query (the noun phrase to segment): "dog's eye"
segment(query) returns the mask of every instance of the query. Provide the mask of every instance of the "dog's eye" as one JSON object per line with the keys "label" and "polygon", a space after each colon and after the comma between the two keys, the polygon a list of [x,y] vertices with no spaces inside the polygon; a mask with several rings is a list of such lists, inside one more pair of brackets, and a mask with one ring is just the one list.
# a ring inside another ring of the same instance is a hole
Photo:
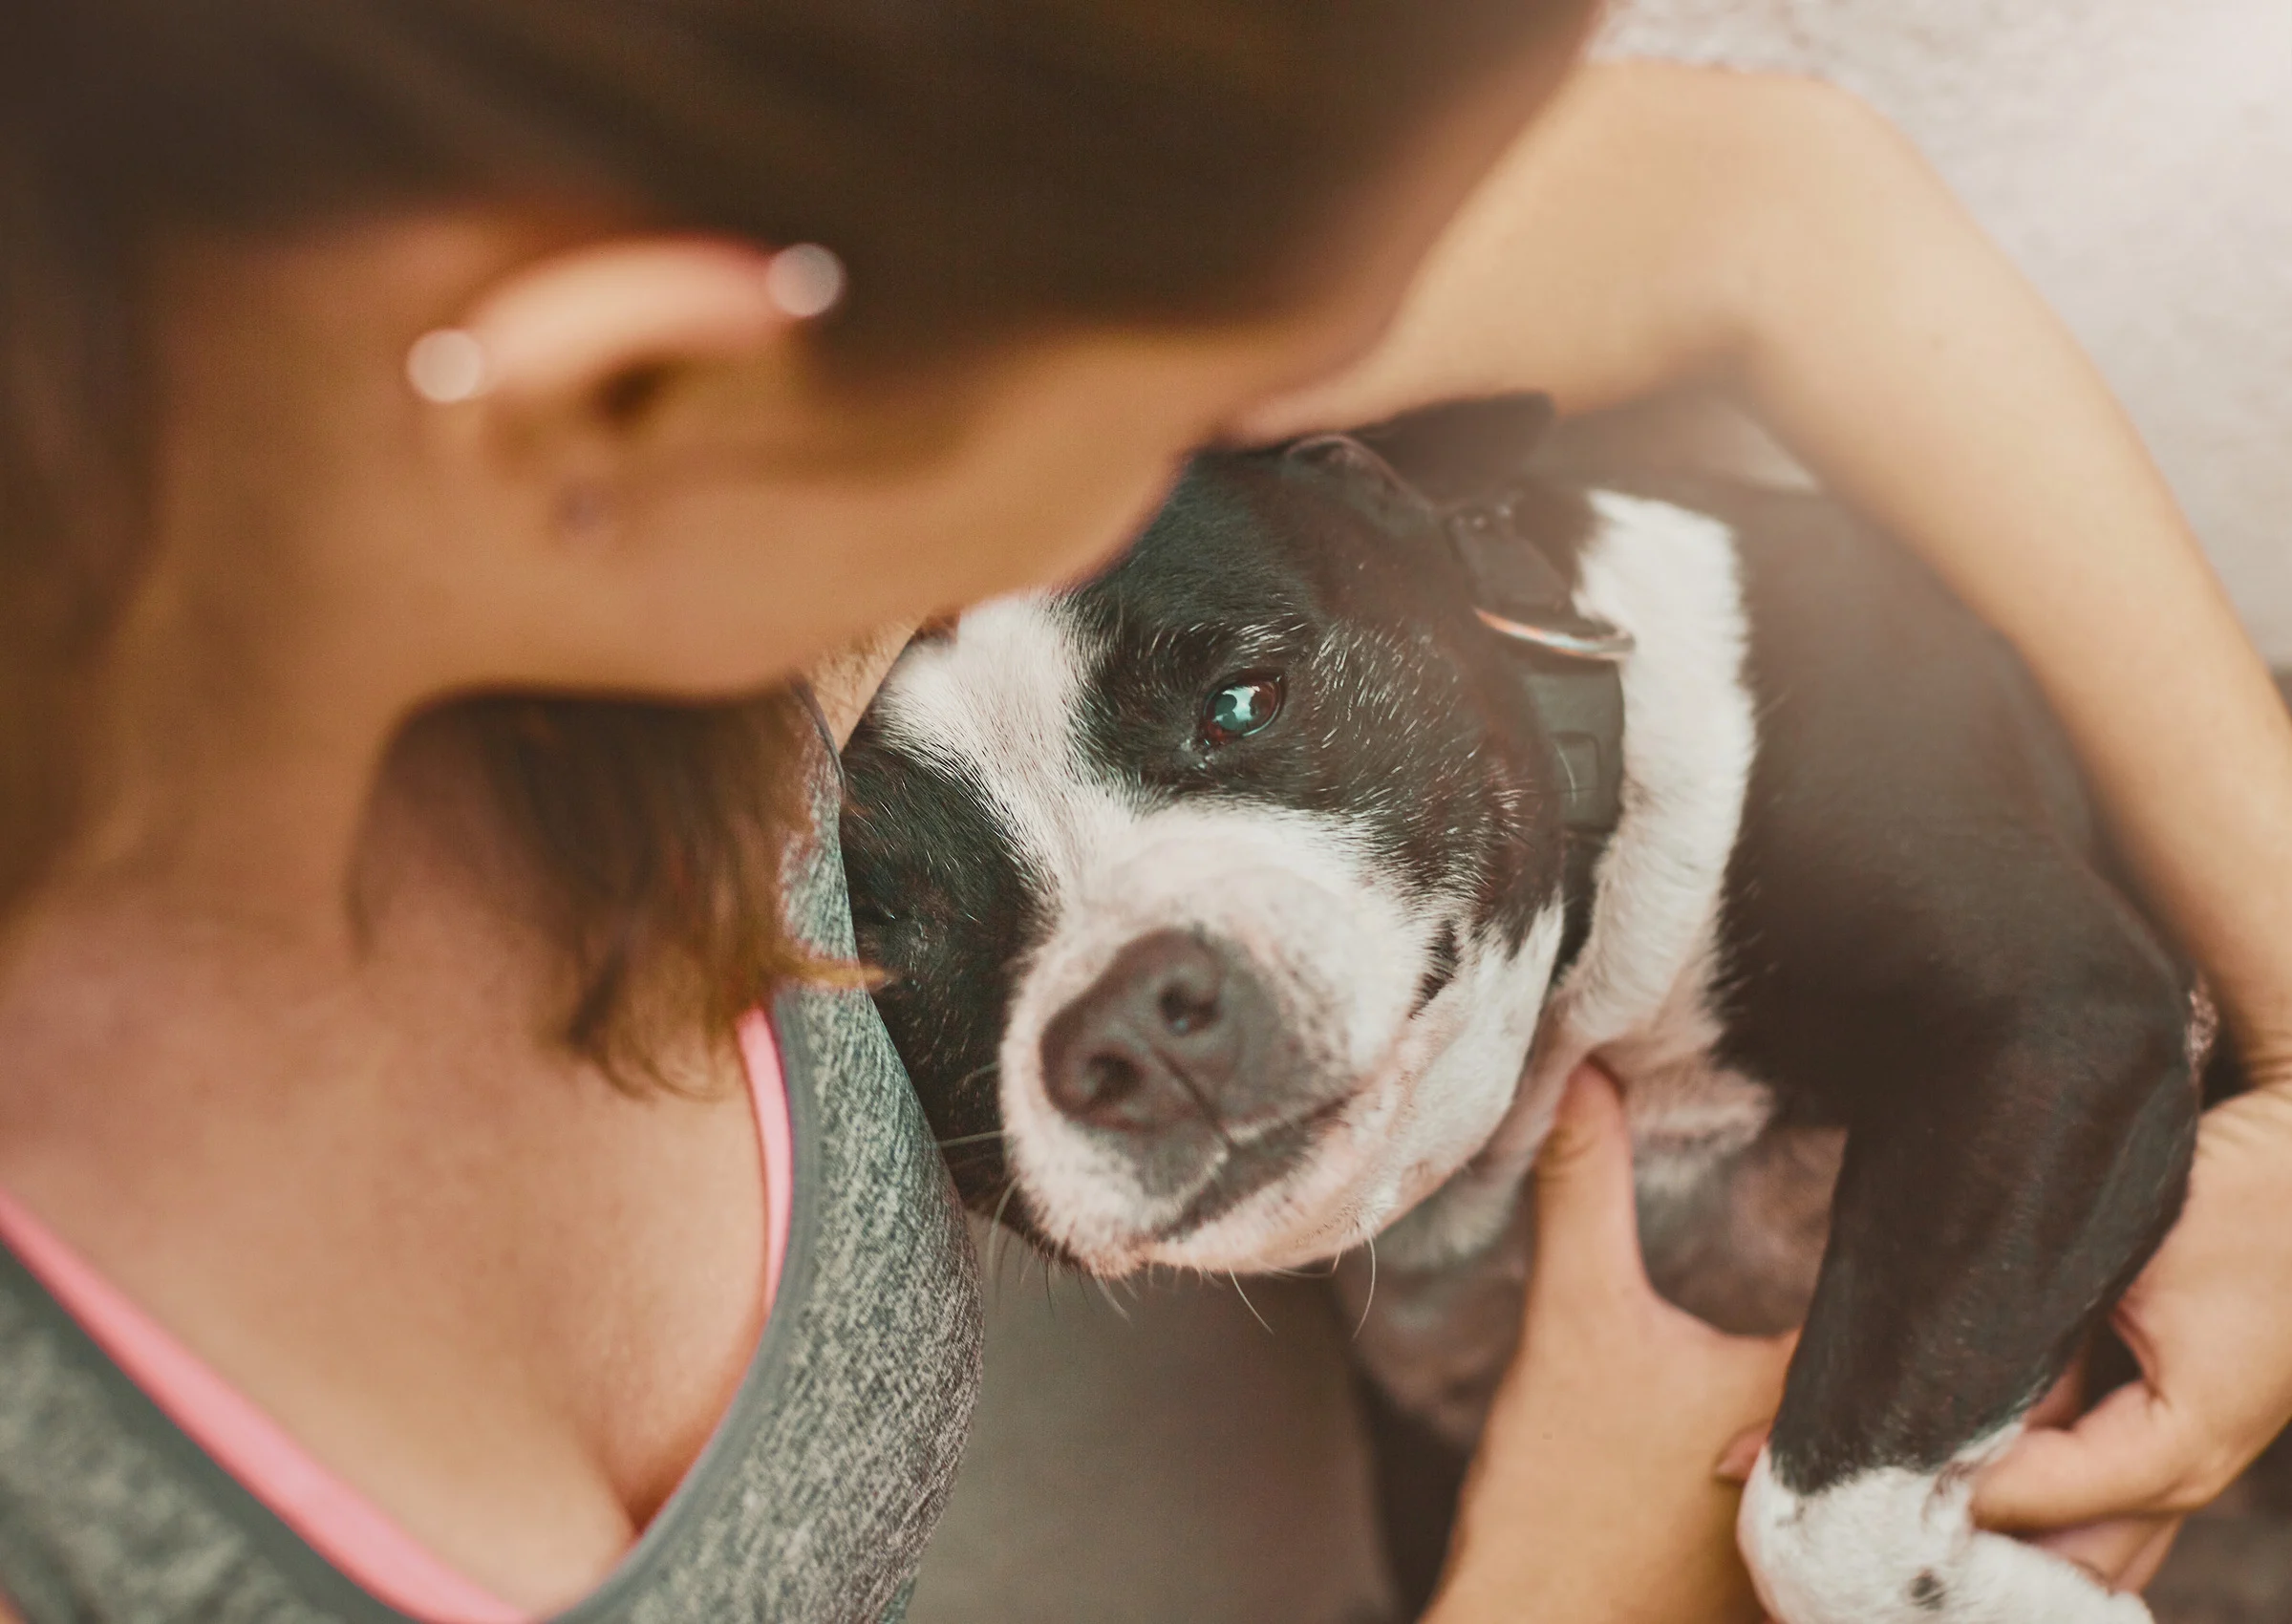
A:
{"label": "dog's eye", "polygon": [[1219,746],[1260,732],[1272,722],[1281,706],[1284,694],[1279,679],[1269,675],[1237,678],[1210,695],[1203,715],[1200,731],[1204,742]]}

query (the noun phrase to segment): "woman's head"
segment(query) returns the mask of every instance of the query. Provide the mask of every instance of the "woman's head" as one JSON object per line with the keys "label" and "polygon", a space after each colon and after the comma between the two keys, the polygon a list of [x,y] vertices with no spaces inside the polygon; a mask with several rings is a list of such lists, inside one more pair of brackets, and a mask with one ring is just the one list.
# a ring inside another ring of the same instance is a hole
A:
{"label": "woman's head", "polygon": [[[1579,0],[80,0],[0,25],[0,903],[55,850],[96,758],[137,735],[225,725],[231,709],[321,704],[345,738],[451,694],[490,689],[711,699],[771,680],[850,631],[1080,566],[1106,550],[1187,443],[1372,332],[1431,232],[1573,38]],[[636,738],[626,700],[485,710],[479,729],[546,828],[529,831],[546,876],[605,844],[609,914],[706,869],[759,785],[721,774],[722,813],[688,805],[682,833],[584,811]],[[404,386],[406,347],[436,327],[465,329],[482,347],[492,388],[475,400],[433,406]],[[790,322],[768,296],[769,248],[825,242],[847,268],[846,297],[817,323]],[[624,944],[654,928],[625,918],[575,922]]]}

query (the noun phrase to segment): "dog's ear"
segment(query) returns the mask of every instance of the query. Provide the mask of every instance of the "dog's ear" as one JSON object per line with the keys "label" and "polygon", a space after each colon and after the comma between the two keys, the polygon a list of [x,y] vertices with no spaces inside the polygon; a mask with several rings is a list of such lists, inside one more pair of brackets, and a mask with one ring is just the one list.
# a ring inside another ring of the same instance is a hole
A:
{"label": "dog's ear", "polygon": [[1353,438],[1374,451],[1419,491],[1441,508],[1478,502],[1493,496],[1519,480],[1532,455],[1552,426],[1556,412],[1549,395],[1518,393],[1424,407],[1353,432]]}

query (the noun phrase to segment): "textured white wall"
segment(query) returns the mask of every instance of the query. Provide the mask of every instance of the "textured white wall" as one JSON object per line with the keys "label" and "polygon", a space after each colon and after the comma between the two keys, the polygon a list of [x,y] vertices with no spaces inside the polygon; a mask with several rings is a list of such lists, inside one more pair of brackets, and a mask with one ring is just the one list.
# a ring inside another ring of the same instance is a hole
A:
{"label": "textured white wall", "polygon": [[1616,0],[1600,52],[1815,74],[1854,90],[1902,127],[2077,331],[2138,421],[2266,652],[2292,661],[2292,0]]}

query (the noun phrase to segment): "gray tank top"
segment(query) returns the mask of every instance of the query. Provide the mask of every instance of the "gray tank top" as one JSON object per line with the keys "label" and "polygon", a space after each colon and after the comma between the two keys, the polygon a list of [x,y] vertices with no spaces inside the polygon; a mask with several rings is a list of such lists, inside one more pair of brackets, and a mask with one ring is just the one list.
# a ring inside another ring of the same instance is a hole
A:
{"label": "gray tank top", "polygon": [[[979,1378],[981,1318],[975,1258],[943,1167],[887,1035],[865,994],[804,989],[786,993],[775,1007],[795,1149],[788,1261],[758,1351],[725,1417],[688,1476],[603,1587],[557,1617],[568,1624],[751,1620],[783,1624],[872,1624],[897,1618],[957,1466]],[[0,1589],[32,1624],[405,1624],[405,1616],[354,1586],[196,1446],[103,1353],[12,1256],[0,1248]],[[818,848],[791,887],[791,918],[817,950],[846,957],[854,950],[830,804]]]}

